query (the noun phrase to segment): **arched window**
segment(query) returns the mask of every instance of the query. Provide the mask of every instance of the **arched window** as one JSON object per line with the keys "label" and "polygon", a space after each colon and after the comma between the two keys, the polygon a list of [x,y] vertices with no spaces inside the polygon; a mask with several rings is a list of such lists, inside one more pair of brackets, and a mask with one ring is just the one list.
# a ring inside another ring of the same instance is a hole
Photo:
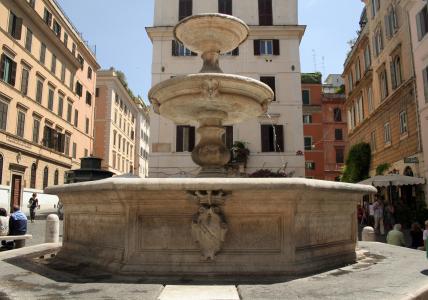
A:
{"label": "arched window", "polygon": [[393,88],[395,89],[396,88],[402,83],[401,64],[401,59],[399,55],[398,55],[396,56],[395,56],[391,65],[391,72]]}
{"label": "arched window", "polygon": [[30,188],[35,189],[36,187],[36,179],[37,171],[37,167],[35,163],[33,163],[31,167],[30,182]]}
{"label": "arched window", "polygon": [[59,171],[57,170],[55,170],[54,177],[54,185],[58,185],[59,183]]}
{"label": "arched window", "polygon": [[2,184],[3,166],[3,157],[4,156],[0,155],[0,184]]}
{"label": "arched window", "polygon": [[405,176],[409,176],[413,177],[414,175],[414,174],[411,167],[407,166],[404,171],[403,173]]}
{"label": "arched window", "polygon": [[47,165],[44,169],[43,178],[43,189],[45,189],[48,185],[49,171]]}
{"label": "arched window", "polygon": [[341,109],[339,108],[335,108],[334,111],[334,121],[337,122],[342,122],[342,116]]}

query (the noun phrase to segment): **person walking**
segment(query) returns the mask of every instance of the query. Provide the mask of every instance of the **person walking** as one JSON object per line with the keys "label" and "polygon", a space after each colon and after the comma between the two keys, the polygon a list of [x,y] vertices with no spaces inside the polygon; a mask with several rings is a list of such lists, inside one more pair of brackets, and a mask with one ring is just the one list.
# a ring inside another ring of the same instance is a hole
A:
{"label": "person walking", "polygon": [[385,234],[384,225],[384,221],[383,223],[384,217],[384,213],[383,204],[379,196],[375,202],[374,202],[373,206],[374,214],[375,224],[374,228],[376,232],[382,234],[380,235],[384,235]]}
{"label": "person walking", "polygon": [[395,224],[394,227],[394,229],[389,232],[387,236],[387,243],[391,245],[405,247],[405,244],[404,235],[402,231],[402,225],[400,224]]}
{"label": "person walking", "polygon": [[9,233],[9,218],[5,209],[4,208],[0,208],[0,236],[7,236]]}
{"label": "person walking", "polygon": [[35,212],[38,206],[38,202],[37,195],[36,193],[33,193],[31,199],[30,197],[28,206],[30,210],[30,217],[31,223],[34,223],[36,213]]}

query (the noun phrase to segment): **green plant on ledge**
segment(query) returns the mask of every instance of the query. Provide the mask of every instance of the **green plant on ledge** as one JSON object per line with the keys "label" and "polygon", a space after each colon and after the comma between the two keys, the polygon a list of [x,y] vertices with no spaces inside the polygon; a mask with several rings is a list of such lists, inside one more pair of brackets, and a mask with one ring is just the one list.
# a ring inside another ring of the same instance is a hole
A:
{"label": "green plant on ledge", "polygon": [[246,166],[250,152],[250,151],[247,147],[247,143],[242,141],[235,141],[231,148],[231,152],[232,156],[231,161],[233,163],[243,163],[245,167]]}
{"label": "green plant on ledge", "polygon": [[371,149],[369,144],[365,143],[361,143],[355,145],[350,149],[348,157],[346,161],[344,173],[342,177],[342,182],[356,183],[366,179],[369,177],[369,173],[371,162]]}
{"label": "green plant on ledge", "polygon": [[392,166],[388,163],[383,163],[385,164],[378,165],[378,167],[376,169],[376,175],[384,175],[384,173]]}

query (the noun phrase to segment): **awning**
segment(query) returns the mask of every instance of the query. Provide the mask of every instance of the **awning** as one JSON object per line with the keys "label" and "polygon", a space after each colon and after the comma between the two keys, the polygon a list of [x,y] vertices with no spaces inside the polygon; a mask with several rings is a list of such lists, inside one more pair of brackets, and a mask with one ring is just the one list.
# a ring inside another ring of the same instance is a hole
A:
{"label": "awning", "polygon": [[421,185],[425,184],[425,179],[423,178],[414,177],[399,175],[388,175],[386,176],[377,176],[367,179],[363,181],[359,182],[359,184],[367,185],[371,185],[377,187],[387,187],[391,185],[393,186],[416,185]]}

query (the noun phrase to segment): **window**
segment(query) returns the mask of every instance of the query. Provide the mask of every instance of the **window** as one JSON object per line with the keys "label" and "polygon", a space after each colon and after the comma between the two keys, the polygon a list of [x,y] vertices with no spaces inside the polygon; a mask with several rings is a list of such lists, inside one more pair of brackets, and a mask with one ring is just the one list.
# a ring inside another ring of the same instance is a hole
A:
{"label": "window", "polygon": [[70,152],[70,144],[71,136],[68,134],[65,135],[64,146],[64,150],[65,150],[64,152],[67,157],[69,156]]}
{"label": "window", "polygon": [[46,45],[43,43],[41,43],[40,53],[40,57],[39,59],[40,63],[45,64],[46,56]]}
{"label": "window", "polygon": [[78,127],[78,111],[79,110],[75,109],[74,116],[74,126],[77,127]]}
{"label": "window", "polygon": [[192,15],[193,7],[192,2],[194,1],[190,0],[179,0],[179,20],[181,20]]}
{"label": "window", "polygon": [[315,170],[316,168],[316,166],[315,162],[310,161],[306,161],[305,164],[305,169],[310,170]]}
{"label": "window", "polygon": [[368,107],[369,113],[373,112],[374,111],[374,107],[373,96],[372,89],[370,86],[367,90]]}
{"label": "window", "polygon": [[310,90],[302,90],[302,99],[303,105],[310,105]]}
{"label": "window", "polygon": [[82,71],[84,67],[84,61],[83,57],[79,54],[78,53],[77,59],[79,62],[81,66]]}
{"label": "window", "polygon": [[28,28],[27,29],[27,33],[26,38],[25,45],[26,51],[27,49],[30,53],[32,49],[32,41],[33,35],[32,31]]}
{"label": "window", "polygon": [[389,39],[390,38],[398,31],[398,21],[396,11],[396,7],[395,7],[392,5],[391,4],[388,8],[387,13],[385,16],[385,25],[386,35]]}
{"label": "window", "polygon": [[115,152],[113,152],[112,155],[112,165],[113,169],[116,169],[116,161],[117,157]]}
{"label": "window", "polygon": [[407,117],[407,113],[406,111],[402,111],[399,116],[400,118],[400,134],[402,135],[407,133],[408,131]]}
{"label": "window", "polygon": [[64,38],[63,42],[66,48],[67,47],[68,49],[68,37],[69,37],[67,33],[65,31],[64,33]]}
{"label": "window", "polygon": [[59,183],[59,171],[57,170],[55,170],[54,175],[54,185],[58,185]]}
{"label": "window", "polygon": [[189,126],[177,126],[176,133],[177,134],[176,139],[176,152],[189,152],[193,151],[195,144],[195,127]]}
{"label": "window", "polygon": [[340,108],[334,108],[333,112],[334,116],[334,121],[337,122],[342,122],[342,112]]}
{"label": "window", "polygon": [[343,130],[341,129],[335,129],[335,140],[338,141],[342,141],[343,139]]}
{"label": "window", "polygon": [[65,139],[65,135],[49,126],[45,126],[44,128],[43,145],[46,147],[64,154]]}
{"label": "window", "polygon": [[72,53],[74,57],[76,53],[76,45],[74,42],[72,45]]}
{"label": "window", "polygon": [[339,164],[343,164],[344,162],[344,149],[342,148],[336,148],[336,163]]}
{"label": "window", "polygon": [[88,149],[85,148],[84,151],[84,157],[88,157],[89,155]]}
{"label": "window", "polygon": [[303,115],[303,123],[306,124],[311,124],[312,122],[312,115],[308,114],[310,115]]}
{"label": "window", "polygon": [[48,96],[48,109],[52,111],[53,111],[54,99],[54,90],[50,88],[49,87]]}
{"label": "window", "polygon": [[11,36],[17,40],[20,40],[21,38],[22,26],[22,18],[17,17],[13,12],[10,12],[9,23],[8,32]]}
{"label": "window", "polygon": [[67,104],[67,122],[71,123],[72,117],[72,104],[73,103],[69,102]]}
{"label": "window", "polygon": [[233,145],[233,126],[224,126],[225,132],[222,137],[223,142],[225,145],[227,149],[231,149]]}
{"label": "window", "polygon": [[2,101],[0,101],[0,130],[6,130],[7,122],[8,104]]}
{"label": "window", "polygon": [[99,97],[100,89],[98,88],[96,88],[96,97]]}
{"label": "window", "polygon": [[388,88],[387,75],[386,70],[384,70],[380,73],[379,77],[380,85],[381,95],[381,99],[384,100],[388,95]]}
{"label": "window", "polygon": [[52,56],[51,67],[51,71],[55,76],[56,72],[56,69],[57,59],[55,55],[53,53]]}
{"label": "window", "polygon": [[376,133],[374,130],[371,134],[370,144],[372,152],[375,152],[377,147],[376,144]]}
{"label": "window", "polygon": [[33,120],[33,130],[32,139],[33,143],[34,143],[38,144],[39,142],[40,124],[40,120],[41,119],[35,118]]}
{"label": "window", "polygon": [[370,46],[368,42],[364,50],[364,59],[365,67],[365,71],[369,70],[371,65],[371,57]]}
{"label": "window", "polygon": [[272,4],[272,0],[258,0],[259,18],[259,25],[262,26],[269,26],[273,25],[273,18],[272,11],[273,13]]}
{"label": "window", "polygon": [[70,71],[69,86],[72,91],[74,88],[74,73],[73,75]]}
{"label": "window", "polygon": [[87,75],[88,79],[92,79],[92,74],[93,72],[91,67],[88,67]]}
{"label": "window", "polygon": [[45,8],[44,11],[44,15],[43,19],[46,24],[50,27],[52,26],[52,13]]}
{"label": "window", "polygon": [[4,159],[2,155],[0,155],[0,184],[2,183],[3,169],[3,167]]}
{"label": "window", "polygon": [[232,0],[218,0],[218,12],[224,14],[232,15]]}
{"label": "window", "polygon": [[356,81],[359,81],[361,78],[361,71],[360,64],[360,60],[358,57],[355,67]]}
{"label": "window", "polygon": [[115,147],[116,146],[116,142],[117,132],[115,131],[113,131],[113,146]]}
{"label": "window", "polygon": [[38,78],[37,80],[36,89],[36,101],[41,104],[42,103],[43,91],[43,86],[44,84],[42,80]]}
{"label": "window", "polygon": [[61,95],[59,95],[58,100],[58,116],[63,117],[63,111],[64,101],[64,97]]}
{"label": "window", "polygon": [[18,112],[17,125],[16,135],[22,138],[24,137],[25,123],[25,114],[24,112],[19,110]]}
{"label": "window", "polygon": [[90,107],[92,103],[92,96],[90,92],[88,90],[86,93],[86,105],[87,103]]}
{"label": "window", "polygon": [[35,0],[27,0],[27,1],[30,6],[30,7],[34,9],[35,7]]}
{"label": "window", "polygon": [[385,144],[390,144],[391,142],[391,131],[390,124],[389,122],[384,125],[384,140]]}
{"label": "window", "polygon": [[380,26],[378,26],[380,27],[376,30],[373,38],[374,38],[374,42],[373,43],[375,48],[375,52],[376,56],[379,56],[383,49],[383,39],[382,30]]}
{"label": "window", "polygon": [[35,189],[36,187],[37,170],[37,166],[34,162],[31,167],[30,184],[30,188]]}
{"label": "window", "polygon": [[85,123],[85,133],[88,134],[89,134],[89,122],[90,122],[89,118],[86,118]]}
{"label": "window", "polygon": [[61,38],[61,31],[62,29],[58,22],[55,20],[54,19],[53,26],[53,30],[57,37],[60,38]]}
{"label": "window", "polygon": [[417,27],[418,39],[419,41],[427,34],[428,30],[428,7],[426,4],[422,9],[417,15],[416,17]]}
{"label": "window", "polygon": [[354,84],[353,78],[353,74],[351,70],[348,76],[348,91],[349,89],[348,93],[350,93],[353,89],[353,82]]}
{"label": "window", "polygon": [[27,95],[28,93],[29,75],[29,70],[27,68],[23,67],[22,71],[21,86],[21,92],[23,95]]}
{"label": "window", "polygon": [[273,55],[277,56],[280,55],[280,45],[279,40],[275,39],[273,40],[254,40],[254,54],[255,56],[266,55]]}
{"label": "window", "polygon": [[372,10],[372,17],[373,19],[376,15],[377,11],[379,11],[380,7],[380,1],[382,0],[372,0],[371,8]]}
{"label": "window", "polygon": [[179,42],[175,40],[173,40],[172,43],[172,56],[197,56],[197,54],[188,49],[182,44]]}
{"label": "window", "polygon": [[284,152],[284,134],[283,125],[261,125],[261,138],[262,152]]}
{"label": "window", "polygon": [[15,86],[17,64],[8,56],[4,54],[1,55],[0,68],[0,79],[9,84],[13,86]]}
{"label": "window", "polygon": [[262,76],[261,78],[260,76],[260,81],[264,83],[270,87],[274,93],[274,96],[273,101],[276,101],[276,95],[275,90],[276,92],[275,85],[275,77],[273,76]]}
{"label": "window", "polygon": [[304,147],[305,151],[312,151],[313,149],[313,141],[312,137],[304,137]]}
{"label": "window", "polygon": [[62,63],[61,68],[61,81],[64,82],[65,82],[66,70],[66,68],[65,63]]}
{"label": "window", "polygon": [[392,88],[394,89],[398,87],[402,82],[401,65],[401,61],[400,56],[396,55],[391,63],[391,70]]}
{"label": "window", "polygon": [[44,169],[43,176],[43,189],[45,189],[48,185],[49,171],[47,165]]}
{"label": "window", "polygon": [[75,91],[78,96],[81,97],[82,97],[83,92],[83,88],[82,84],[78,81],[76,83],[76,91]]}
{"label": "window", "polygon": [[75,143],[73,143],[72,150],[72,158],[75,159],[76,159],[77,155],[77,144]]}

